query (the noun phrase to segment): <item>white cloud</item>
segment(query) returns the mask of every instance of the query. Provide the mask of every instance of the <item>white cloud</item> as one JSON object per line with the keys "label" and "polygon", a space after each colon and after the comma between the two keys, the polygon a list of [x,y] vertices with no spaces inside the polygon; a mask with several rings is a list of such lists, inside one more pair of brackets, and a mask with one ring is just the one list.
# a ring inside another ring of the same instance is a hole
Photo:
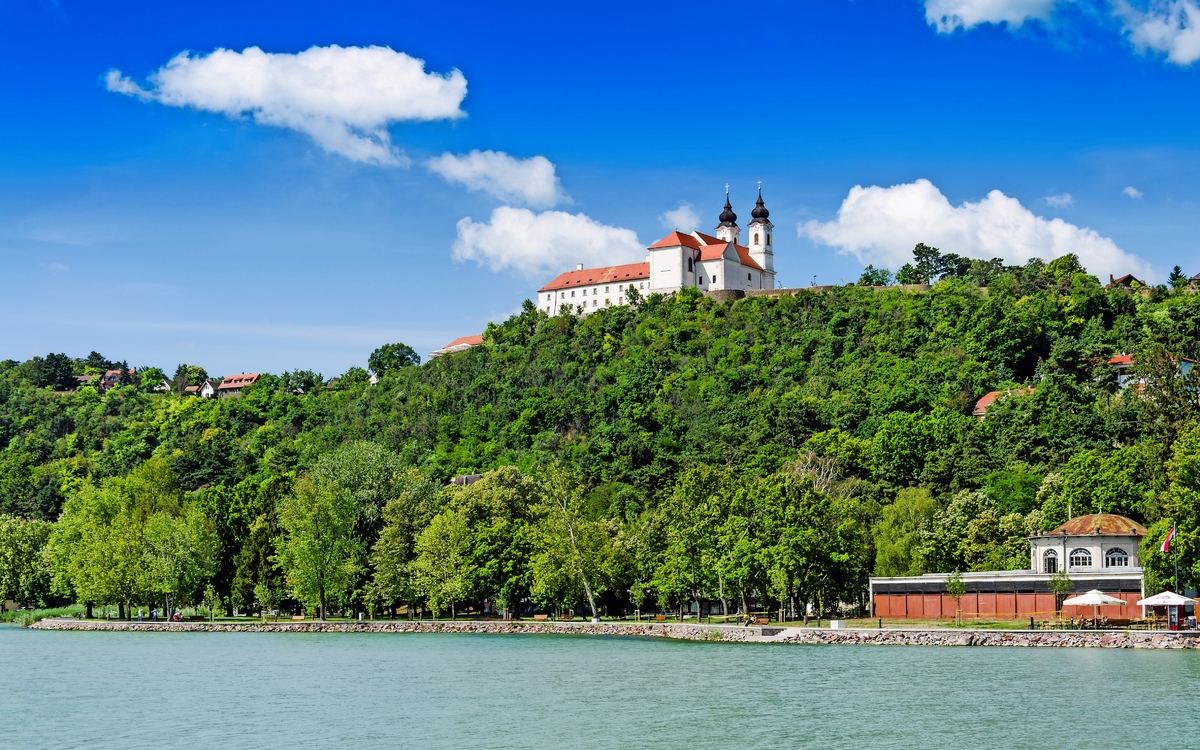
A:
{"label": "white cloud", "polygon": [[57,262],[52,262],[48,264],[41,264],[42,267],[48,270],[56,272],[61,272],[69,270],[69,267],[61,263]]}
{"label": "white cloud", "polygon": [[427,161],[427,168],[449,181],[463,184],[471,191],[484,191],[502,200],[521,202],[534,207],[548,208],[568,199],[563,192],[553,163],[541,155],[521,160],[502,152],[473,150],[465,155],[443,154]]}
{"label": "white cloud", "polygon": [[586,267],[634,262],[644,259],[647,250],[632,230],[602,224],[585,215],[554,211],[535,213],[527,209],[502,206],[494,209],[488,222],[475,222],[468,216],[457,223],[458,237],[453,248],[453,256],[459,260],[473,260],[496,271],[511,268],[530,278],[573,269],[576,263],[584,263]]}
{"label": "white cloud", "polygon": [[1045,202],[1052,207],[1060,207],[1073,206],[1074,202],[1073,197],[1068,192],[1060,195],[1048,196],[1044,198]]}
{"label": "white cloud", "polygon": [[1200,58],[1200,8],[1194,0],[1156,0],[1144,11],[1134,7],[1124,0],[1114,0],[1114,14],[1122,21],[1125,32],[1136,48],[1143,52],[1148,50],[1165,54],[1170,62],[1180,65],[1189,65]]}
{"label": "white cloud", "polygon": [[387,165],[407,164],[407,159],[392,146],[387,126],[395,122],[455,119],[466,115],[459,107],[466,94],[466,80],[458,69],[444,75],[424,72],[424,61],[386,47],[342,47],[336,45],[290,54],[267,53],[254,46],[239,52],[220,48],[207,55],[182,52],[148,77],[150,88],[144,88],[117,70],[110,70],[104,79],[110,91],[169,106],[190,107],[236,117],[248,114],[259,124],[293,129],[307,135],[328,152],[356,161]]}
{"label": "white cloud", "polygon": [[1135,200],[1142,198],[1144,193],[1132,186],[1127,186],[1121,191],[1123,195]]}
{"label": "white cloud", "polygon": [[925,0],[925,15],[927,22],[941,33],[949,33],[959,28],[969,29],[982,24],[1006,24],[1011,28],[1019,27],[1028,20],[1047,21],[1058,0]]}
{"label": "white cloud", "polygon": [[921,178],[915,182],[886,188],[854,186],[842,204],[834,221],[825,222],[810,221],[798,227],[799,234],[868,262],[894,269],[911,260],[912,249],[919,241],[938,247],[943,251],[980,259],[998,257],[1013,265],[1035,257],[1048,260],[1073,252],[1090,272],[1102,278],[1108,274],[1132,273],[1142,279],[1155,275],[1146,261],[1119,248],[1113,240],[1063,221],[1036,216],[1016,200],[995,189],[977,203],[965,202],[956,208],[930,181]]}
{"label": "white cloud", "polygon": [[662,226],[670,230],[676,230],[684,232],[694,231],[701,224],[701,219],[691,203],[683,202],[675,209],[667,211],[660,215],[659,220]]}

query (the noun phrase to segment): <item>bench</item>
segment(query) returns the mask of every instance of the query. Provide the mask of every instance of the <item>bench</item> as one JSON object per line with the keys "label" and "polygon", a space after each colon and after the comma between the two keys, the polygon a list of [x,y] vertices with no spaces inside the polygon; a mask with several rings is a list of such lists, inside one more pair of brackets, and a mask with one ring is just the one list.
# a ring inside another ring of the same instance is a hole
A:
{"label": "bench", "polygon": [[667,618],[666,615],[661,614],[657,614],[654,618],[655,622],[665,622]]}
{"label": "bench", "polygon": [[545,614],[536,614],[533,616],[533,620],[538,621],[545,621],[549,619],[549,615]]}
{"label": "bench", "polygon": [[770,619],[767,617],[757,617],[753,620],[753,624],[758,625],[766,625],[770,624]]}
{"label": "bench", "polygon": [[301,615],[296,615],[291,617],[291,619],[295,621],[303,621],[305,616]]}

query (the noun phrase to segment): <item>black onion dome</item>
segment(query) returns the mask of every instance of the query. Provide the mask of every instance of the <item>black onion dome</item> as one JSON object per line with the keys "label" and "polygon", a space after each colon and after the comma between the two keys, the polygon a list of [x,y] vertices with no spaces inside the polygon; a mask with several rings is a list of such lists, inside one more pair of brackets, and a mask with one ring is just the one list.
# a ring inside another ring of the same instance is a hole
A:
{"label": "black onion dome", "polygon": [[752,210],[751,215],[753,219],[761,219],[766,220],[769,216],[769,212],[764,203],[760,192],[754,209]]}
{"label": "black onion dome", "polygon": [[719,220],[722,225],[730,225],[735,224],[737,220],[737,216],[733,211],[727,194],[726,202],[723,210],[719,217]]}

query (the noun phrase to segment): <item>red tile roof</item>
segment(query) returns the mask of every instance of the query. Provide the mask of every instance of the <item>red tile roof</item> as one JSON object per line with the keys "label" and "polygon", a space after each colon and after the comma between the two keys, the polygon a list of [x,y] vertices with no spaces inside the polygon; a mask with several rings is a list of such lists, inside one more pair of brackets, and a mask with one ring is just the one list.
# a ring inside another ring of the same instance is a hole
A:
{"label": "red tile roof", "polygon": [[457,338],[445,346],[444,349],[449,349],[460,345],[471,346],[481,345],[483,341],[482,333],[477,335],[470,335]]}
{"label": "red tile roof", "polygon": [[1033,392],[1033,388],[1021,388],[1001,391],[993,391],[986,394],[977,401],[972,413],[975,416],[982,416],[986,411],[999,397],[1014,393],[1018,395],[1026,395]]}
{"label": "red tile roof", "polygon": [[671,247],[683,245],[697,250],[701,247],[700,243],[695,237],[676,231],[671,233],[649,246],[649,249]]}
{"label": "red tile roof", "polygon": [[240,389],[253,384],[261,375],[257,373],[241,373],[239,374],[226,376],[218,386],[218,390]]}
{"label": "red tile roof", "polygon": [[[700,260],[704,261],[721,259],[729,244],[723,241],[718,241],[718,243],[704,246],[701,250]],[[763,270],[760,265],[750,257],[748,248],[740,245],[735,247],[739,261],[742,265],[761,271]]]}
{"label": "red tile roof", "polygon": [[564,272],[537,291],[542,292],[604,283],[623,282],[649,278],[649,262],[638,263]]}
{"label": "red tile roof", "polygon": [[1133,354],[1122,354],[1108,359],[1108,364],[1113,365],[1118,367],[1123,365],[1127,366],[1136,363]]}
{"label": "red tile roof", "polygon": [[708,245],[725,243],[725,241],[719,238],[699,232],[694,232],[694,236],[698,237],[704,244]]}
{"label": "red tile roof", "polygon": [[1093,533],[1111,535],[1136,535],[1143,536],[1147,534],[1147,529],[1140,524],[1126,517],[1113,514],[1091,514],[1074,518],[1054,529],[1051,534],[1065,533],[1069,535],[1089,535]]}

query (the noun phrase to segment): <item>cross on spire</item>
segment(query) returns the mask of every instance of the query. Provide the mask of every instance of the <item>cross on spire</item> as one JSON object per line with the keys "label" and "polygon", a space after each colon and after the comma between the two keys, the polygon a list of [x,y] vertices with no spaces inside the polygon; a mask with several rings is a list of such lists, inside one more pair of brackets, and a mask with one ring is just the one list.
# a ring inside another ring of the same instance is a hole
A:
{"label": "cross on spire", "polygon": [[728,195],[730,186],[727,182],[725,185],[726,194]]}
{"label": "cross on spire", "polygon": [[760,193],[761,193],[761,188],[762,180],[758,180],[757,182],[757,186]]}

